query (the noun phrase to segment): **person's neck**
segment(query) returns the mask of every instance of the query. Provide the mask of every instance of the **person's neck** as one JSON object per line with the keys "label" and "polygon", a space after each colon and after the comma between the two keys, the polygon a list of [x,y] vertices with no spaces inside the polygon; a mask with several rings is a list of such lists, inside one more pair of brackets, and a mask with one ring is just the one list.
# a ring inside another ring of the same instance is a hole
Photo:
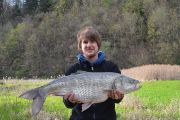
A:
{"label": "person's neck", "polygon": [[86,57],[88,61],[92,63],[93,62],[95,62],[98,58],[98,54],[92,57]]}

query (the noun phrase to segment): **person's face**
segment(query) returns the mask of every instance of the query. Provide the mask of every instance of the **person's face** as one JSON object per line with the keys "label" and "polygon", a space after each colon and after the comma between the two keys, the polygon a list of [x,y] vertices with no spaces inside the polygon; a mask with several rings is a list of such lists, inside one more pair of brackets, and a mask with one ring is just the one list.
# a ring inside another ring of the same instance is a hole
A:
{"label": "person's face", "polygon": [[86,58],[91,59],[96,58],[98,55],[98,49],[99,51],[97,43],[98,42],[87,39],[83,39],[81,43],[81,47],[83,54]]}

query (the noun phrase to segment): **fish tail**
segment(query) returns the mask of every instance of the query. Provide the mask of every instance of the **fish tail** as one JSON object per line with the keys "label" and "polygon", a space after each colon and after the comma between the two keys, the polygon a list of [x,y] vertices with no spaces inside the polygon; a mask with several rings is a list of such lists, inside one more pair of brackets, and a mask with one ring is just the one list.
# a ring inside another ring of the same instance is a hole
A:
{"label": "fish tail", "polygon": [[20,95],[19,97],[25,98],[31,100],[33,100],[32,105],[32,117],[35,118],[36,118],[37,115],[40,111],[41,110],[46,97],[46,95],[41,93],[40,94],[39,88],[35,88],[35,89],[30,90]]}
{"label": "fish tail", "polygon": [[35,89],[30,90],[24,93],[19,96],[20,97],[27,99],[32,100],[39,94],[39,88],[35,88]]}

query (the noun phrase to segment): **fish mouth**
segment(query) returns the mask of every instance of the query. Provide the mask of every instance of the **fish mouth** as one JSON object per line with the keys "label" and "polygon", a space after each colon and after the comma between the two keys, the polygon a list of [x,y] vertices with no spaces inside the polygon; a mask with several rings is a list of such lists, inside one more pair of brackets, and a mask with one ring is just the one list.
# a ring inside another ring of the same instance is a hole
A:
{"label": "fish mouth", "polygon": [[136,84],[135,87],[135,89],[139,89],[143,86],[140,84]]}

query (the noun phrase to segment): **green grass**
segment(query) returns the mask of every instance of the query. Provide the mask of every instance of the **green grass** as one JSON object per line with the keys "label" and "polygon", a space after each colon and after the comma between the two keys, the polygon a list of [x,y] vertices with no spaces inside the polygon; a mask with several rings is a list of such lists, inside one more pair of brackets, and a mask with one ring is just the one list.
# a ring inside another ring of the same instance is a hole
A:
{"label": "green grass", "polygon": [[134,94],[140,97],[143,101],[143,102],[149,106],[156,104],[168,104],[173,98],[175,99],[177,99],[175,98],[180,99],[180,81],[176,80],[178,81],[173,80],[173,81],[168,80],[170,81],[164,81],[148,82],[144,83],[142,89],[141,89],[137,92]]}
{"label": "green grass", "polygon": [[[171,118],[171,119],[175,119],[179,120],[180,118],[180,80],[168,80],[166,81],[157,81],[147,82],[143,83],[143,85],[141,89],[133,93],[129,94],[125,97],[128,97],[122,101],[123,105],[120,104],[117,108],[120,112],[120,115],[122,112],[124,116],[120,116],[125,119],[127,119],[126,117],[127,113],[134,113],[134,115],[132,118],[133,120],[133,117],[141,119],[148,118],[153,119],[163,119],[167,120]],[[127,106],[127,102],[129,98],[130,100],[130,101]],[[146,116],[143,118],[142,114],[143,115]],[[129,105],[132,104],[134,105]]]}
{"label": "green grass", "polygon": [[[120,104],[116,104],[116,108],[118,119],[127,120],[138,119],[136,120],[143,119],[147,119],[158,120],[162,119],[164,120],[168,119],[179,120],[180,118],[180,80],[169,80],[165,81],[157,81],[147,82],[143,83],[142,88],[136,92],[126,95],[122,102]],[[31,82],[17,81],[15,82],[9,82],[4,85],[0,85],[0,120],[31,120],[31,115],[30,113],[31,109],[31,101],[21,98],[17,98],[23,91],[48,83],[46,82]],[[63,103],[61,97],[48,96],[44,104],[43,108],[41,112],[38,116],[40,120],[48,117],[52,120],[56,118],[60,120],[67,120],[71,114],[71,110],[66,108]]]}
{"label": "green grass", "polygon": [[30,102],[29,101],[21,100],[14,96],[1,96],[0,99],[0,109],[1,107],[0,111],[1,117],[0,115],[0,120],[19,120],[25,117],[30,119],[30,115],[28,116],[27,116],[26,110],[29,106]]}

